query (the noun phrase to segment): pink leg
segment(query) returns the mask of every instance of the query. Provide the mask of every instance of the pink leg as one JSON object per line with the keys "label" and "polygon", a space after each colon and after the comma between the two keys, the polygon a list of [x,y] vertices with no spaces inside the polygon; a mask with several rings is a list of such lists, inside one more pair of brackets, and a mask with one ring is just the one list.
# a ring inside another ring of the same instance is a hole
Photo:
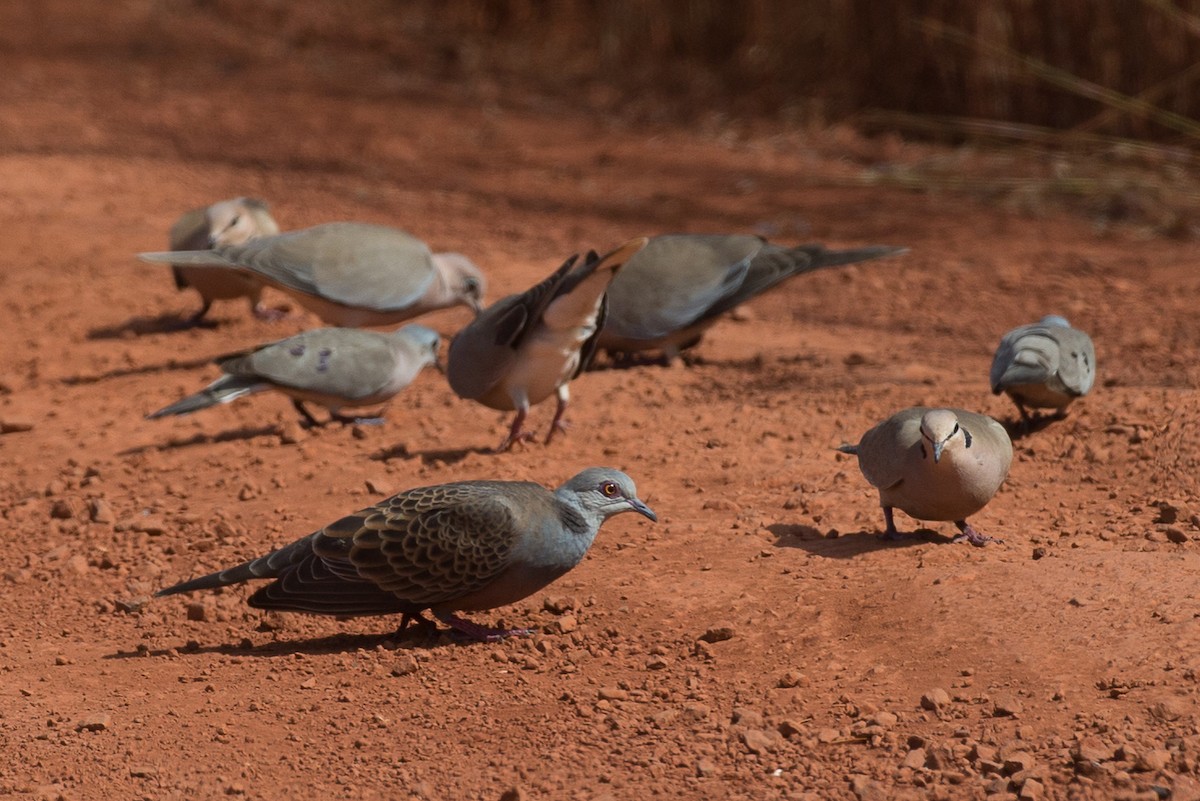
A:
{"label": "pink leg", "polygon": [[487,642],[496,642],[511,636],[527,636],[533,633],[533,629],[496,629],[480,625],[464,619],[450,613],[435,613],[436,617],[448,626],[472,639]]}
{"label": "pink leg", "polygon": [[954,521],[961,533],[957,536],[953,538],[952,542],[959,542],[965,540],[978,547],[985,545],[988,542],[1002,543],[1004,541],[984,534],[980,532],[964,520]]}
{"label": "pink leg", "polygon": [[509,433],[496,449],[496,452],[505,452],[514,444],[518,442],[523,442],[532,438],[532,433],[523,431],[523,424],[527,414],[527,408],[519,408],[511,425]]}
{"label": "pink leg", "polygon": [[565,433],[568,426],[566,422],[562,420],[566,408],[569,401],[569,390],[565,383],[557,389],[557,403],[556,410],[544,443],[548,445],[554,435],[555,431],[560,430]]}

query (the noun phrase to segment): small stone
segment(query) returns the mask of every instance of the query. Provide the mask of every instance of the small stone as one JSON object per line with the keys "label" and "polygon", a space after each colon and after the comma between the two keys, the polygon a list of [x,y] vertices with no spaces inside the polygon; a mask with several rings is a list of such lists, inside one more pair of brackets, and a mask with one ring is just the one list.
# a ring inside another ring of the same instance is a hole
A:
{"label": "small stone", "polygon": [[887,801],[891,796],[889,790],[879,782],[867,776],[859,774],[853,774],[850,780],[850,789],[860,801]]}
{"label": "small stone", "polygon": [[923,748],[917,748],[909,751],[902,762],[902,766],[908,768],[915,770],[925,767],[927,758],[927,751]]}
{"label": "small stone", "polygon": [[715,643],[725,641],[734,638],[734,630],[730,625],[713,626],[706,630],[699,638],[702,642]]}
{"label": "small stone", "polygon": [[1036,762],[1032,754],[1024,751],[1013,751],[1015,752],[1005,754],[1003,760],[1003,766],[1002,770],[1005,775],[1011,775],[1026,771],[1032,770],[1035,766]]}
{"label": "small stone", "polygon": [[57,499],[52,505],[50,511],[51,518],[56,519],[71,519],[74,515],[71,504],[65,499]]}
{"label": "small stone", "polygon": [[300,688],[308,690],[316,688],[317,684],[316,677],[311,677],[300,683]]}
{"label": "small stone", "polygon": [[1171,756],[1169,751],[1162,749],[1151,749],[1139,755],[1134,770],[1146,772],[1154,772],[1161,771],[1167,768],[1171,760]]}
{"label": "small stone", "polygon": [[103,731],[111,727],[111,716],[106,713],[101,713],[82,718],[75,723],[75,731],[92,731],[94,732]]}
{"label": "small stone", "polygon": [[519,787],[514,786],[504,791],[499,797],[498,801],[525,801],[526,796]]}
{"label": "small stone", "polygon": [[602,687],[597,692],[598,698],[602,700],[615,700],[624,701],[630,698],[629,692],[623,689],[615,687]]}
{"label": "small stone", "polygon": [[186,616],[189,621],[204,621],[207,617],[207,609],[205,603],[198,601],[192,601],[187,604],[186,611]]}
{"label": "small stone", "polygon": [[791,739],[801,734],[805,731],[804,725],[799,721],[791,719],[786,719],[780,723],[777,729],[782,736],[786,738]]}
{"label": "small stone", "polygon": [[1007,695],[999,695],[993,698],[992,714],[996,717],[1014,717],[1018,716],[1022,709],[1022,704],[1015,697]]}
{"label": "small stone", "polygon": [[734,708],[732,714],[731,719],[732,723],[752,728],[762,728],[764,724],[763,716],[759,712],[744,708]]}
{"label": "small stone", "polygon": [[714,775],[717,770],[715,763],[710,759],[706,757],[701,757],[696,764],[696,772],[698,777],[709,777]]}
{"label": "small stone", "polygon": [[112,524],[115,519],[113,512],[107,501],[101,498],[94,498],[89,501],[89,516],[92,522],[103,524]]}
{"label": "small stone", "polygon": [[748,750],[753,753],[760,755],[774,750],[780,735],[773,731],[757,729],[749,729],[741,734],[743,742]]}
{"label": "small stone", "polygon": [[578,630],[578,621],[575,615],[565,614],[550,623],[548,627],[551,633],[556,634],[565,634]]}
{"label": "small stone", "polygon": [[923,694],[920,700],[920,704],[922,708],[927,710],[936,711],[949,704],[951,699],[947,691],[941,688],[934,688]]}
{"label": "small stone", "polygon": [[899,719],[897,715],[893,713],[885,711],[879,711],[871,717],[875,724],[886,729],[891,728],[897,724]]}
{"label": "small stone", "polygon": [[279,430],[279,439],[281,444],[286,445],[294,445],[304,440],[307,436],[307,434],[298,422],[289,422],[282,425]]}
{"label": "small stone", "polygon": [[1189,542],[1190,538],[1184,531],[1174,526],[1168,526],[1165,530],[1166,537],[1171,542],[1177,544],[1181,544]]}
{"label": "small stone", "polygon": [[1071,750],[1073,758],[1078,762],[1085,762],[1098,763],[1107,761],[1113,758],[1113,750],[1097,738],[1089,736],[1080,739]]}
{"label": "small stone", "polygon": [[710,714],[710,709],[702,703],[691,702],[683,706],[683,716],[688,720],[694,722],[705,720]]}
{"label": "small stone", "polygon": [[562,615],[567,612],[575,610],[579,608],[579,603],[575,598],[554,596],[546,596],[543,601],[543,609],[557,615]]}
{"label": "small stone", "polygon": [[136,765],[130,767],[129,771],[131,777],[138,778],[152,778],[157,776],[157,769],[151,766],[145,765]]}
{"label": "small stone", "polygon": [[784,689],[793,688],[801,686],[807,686],[808,680],[804,673],[793,670],[789,670],[783,674],[777,682],[777,686]]}
{"label": "small stone", "polygon": [[411,674],[418,670],[419,664],[415,657],[410,654],[401,654],[394,659],[391,674],[394,678]]}
{"label": "small stone", "polygon": [[81,555],[75,554],[68,558],[66,565],[67,569],[78,575],[85,575],[90,569],[87,559]]}
{"label": "small stone", "polygon": [[646,669],[653,671],[665,669],[670,665],[670,661],[664,657],[659,656],[650,658],[646,664]]}
{"label": "small stone", "polygon": [[31,420],[15,418],[6,418],[0,421],[0,435],[25,432],[32,430],[34,428],[34,424]]}
{"label": "small stone", "polygon": [[1045,789],[1041,782],[1033,778],[1027,778],[1021,785],[1018,797],[1021,801],[1036,801],[1044,796]]}
{"label": "small stone", "polygon": [[840,739],[840,733],[837,729],[825,728],[818,731],[817,736],[818,742],[826,744],[832,743]]}

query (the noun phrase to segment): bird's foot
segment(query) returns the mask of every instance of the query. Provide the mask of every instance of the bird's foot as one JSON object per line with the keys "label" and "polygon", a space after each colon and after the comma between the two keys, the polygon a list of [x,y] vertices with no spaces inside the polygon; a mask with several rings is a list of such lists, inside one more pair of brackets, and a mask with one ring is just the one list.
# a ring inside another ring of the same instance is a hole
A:
{"label": "bird's foot", "polygon": [[495,453],[502,453],[507,451],[515,444],[531,441],[535,435],[530,431],[519,431],[514,433],[510,433],[495,449]]}
{"label": "bird's foot", "polygon": [[990,542],[994,542],[1002,544],[1003,540],[986,535],[980,532],[965,521],[956,521],[956,525],[959,529],[961,533],[952,539],[952,542],[957,542],[966,541],[977,547],[981,547]]}
{"label": "bird's foot", "polygon": [[566,433],[572,425],[568,420],[557,419],[552,422],[544,441],[544,445],[548,445],[556,432],[559,431]]}
{"label": "bird's foot", "polygon": [[393,636],[398,640],[403,639],[411,624],[419,633],[424,635],[426,639],[432,639],[437,634],[437,627],[434,622],[426,618],[419,613],[403,613],[401,621]]}
{"label": "bird's foot", "polygon": [[906,538],[906,535],[900,532],[894,527],[889,527],[877,536],[880,540],[892,542],[901,540]]}
{"label": "bird's foot", "polygon": [[452,614],[436,614],[438,619],[468,639],[485,642],[496,642],[514,636],[527,636],[532,634],[534,630],[525,628],[517,629],[502,629],[486,627],[472,622]]}

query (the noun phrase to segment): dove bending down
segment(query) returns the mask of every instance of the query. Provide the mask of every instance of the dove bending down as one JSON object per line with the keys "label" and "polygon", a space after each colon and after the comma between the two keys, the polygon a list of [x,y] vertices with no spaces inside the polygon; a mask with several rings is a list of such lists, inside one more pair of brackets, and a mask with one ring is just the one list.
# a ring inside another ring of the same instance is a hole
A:
{"label": "dove bending down", "polygon": [[508,296],[493,304],[453,338],[449,350],[447,377],[454,392],[464,399],[475,400],[491,408],[516,412],[508,435],[496,450],[503,451],[517,441],[529,438],[522,428],[529,408],[556,393],[557,408],[545,441],[549,443],[556,429],[563,427],[562,418],[569,399],[568,383],[588,366],[595,353],[596,336],[603,323],[606,305],[605,294],[616,273],[646,243],[645,237],[631,241],[599,259],[593,251],[581,264],[574,255],[546,280],[522,294]]}
{"label": "dove bending down", "polygon": [[990,368],[990,383],[994,394],[1007,393],[1017,406],[1022,422],[1027,425],[1032,421],[1027,407],[1056,409],[1057,416],[1065,416],[1066,409],[1076,398],[1087,394],[1094,384],[1096,363],[1093,342],[1086,333],[1071,326],[1064,317],[1049,314],[1038,322],[1018,327],[1003,335]]}
{"label": "dove bending down", "polygon": [[298,412],[311,425],[321,425],[304,406],[305,401],[327,406],[333,419],[340,422],[379,423],[383,418],[346,417],[339,413],[340,408],[383,405],[411,383],[426,365],[437,363],[440,338],[436,332],[421,325],[411,324],[389,334],[345,328],[315,329],[253,349],[217,358],[215,362],[225,374],[200,392],[148,415],[149,419],[172,415],[183,415],[255,393],[273,390],[289,396]]}
{"label": "dove bending down", "polygon": [[[264,201],[252,198],[239,197],[188,211],[175,222],[169,231],[169,245],[172,251],[193,251],[239,245],[259,237],[277,235],[280,230]],[[262,306],[263,281],[256,277],[230,268],[187,266],[183,264],[172,264],[172,273],[178,290],[192,288],[200,294],[203,306],[188,321],[194,325],[201,322],[215,300],[247,298],[255,316],[264,319],[277,319],[281,313]]]}
{"label": "dove bending down", "polygon": [[592,467],[580,473],[552,492],[535,483],[504,481],[465,481],[408,490],[343,518],[283,548],[240,565],[161,590],[158,596],[226,586],[256,579],[275,579],[250,596],[247,603],[254,608],[343,616],[402,614],[401,632],[411,619],[427,627],[434,625],[420,614],[427,609],[443,622],[475,639],[492,640],[529,631],[487,628],[456,616],[455,612],[487,610],[517,602],[551,583],[577,565],[590,547],[601,525],[611,516],[633,510],[656,522],[656,515],[637,495],[633,480],[615,469]]}
{"label": "dove bending down", "polygon": [[900,411],[866,432],[857,445],[842,445],[837,450],[857,456],[862,473],[879,491],[886,527],[882,536],[887,539],[899,539],[893,516],[894,507],[919,520],[954,521],[961,533],[953,541],[967,540],[976,546],[994,540],[970,526],[966,518],[982,509],[995,494],[1008,473],[1012,458],[1012,447],[1008,434],[998,422],[987,416],[959,409],[934,409],[914,407]]}
{"label": "dove bending down", "polygon": [[138,254],[143,261],[193,265],[205,269],[236,269],[287,293],[328,324],[343,327],[390,326],[431,311],[459,304],[467,305],[478,313],[486,286],[483,274],[467,257],[455,253],[432,254],[424,242],[403,231],[385,226],[348,222],[336,222],[248,241],[237,245],[217,245],[211,249]]}
{"label": "dove bending down", "polygon": [[905,248],[879,246],[837,251],[815,244],[789,248],[769,244],[755,235],[665,235],[650,238],[645,248],[631,258],[608,290],[608,315],[597,344],[608,353],[629,353],[646,350],[661,350],[669,363],[683,350],[695,345],[722,314],[796,275],[826,267],[843,265],[905,252]]}

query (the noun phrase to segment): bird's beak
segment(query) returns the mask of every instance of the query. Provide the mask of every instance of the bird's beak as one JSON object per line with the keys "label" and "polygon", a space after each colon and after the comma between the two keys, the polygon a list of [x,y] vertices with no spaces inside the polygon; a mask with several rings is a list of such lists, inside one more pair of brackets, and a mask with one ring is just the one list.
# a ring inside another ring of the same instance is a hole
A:
{"label": "bird's beak", "polygon": [[933,457],[935,464],[939,462],[940,458],[945,446],[945,441],[943,441],[934,443],[932,447]]}
{"label": "bird's beak", "polygon": [[657,515],[643,502],[640,499],[634,498],[629,500],[629,503],[633,510],[646,517],[654,522],[658,522]]}
{"label": "bird's beak", "polygon": [[433,365],[438,372],[444,375],[446,371],[445,366],[439,356],[435,355]]}
{"label": "bird's beak", "polygon": [[484,307],[481,300],[470,299],[467,304],[473,311],[476,317],[483,311]]}

